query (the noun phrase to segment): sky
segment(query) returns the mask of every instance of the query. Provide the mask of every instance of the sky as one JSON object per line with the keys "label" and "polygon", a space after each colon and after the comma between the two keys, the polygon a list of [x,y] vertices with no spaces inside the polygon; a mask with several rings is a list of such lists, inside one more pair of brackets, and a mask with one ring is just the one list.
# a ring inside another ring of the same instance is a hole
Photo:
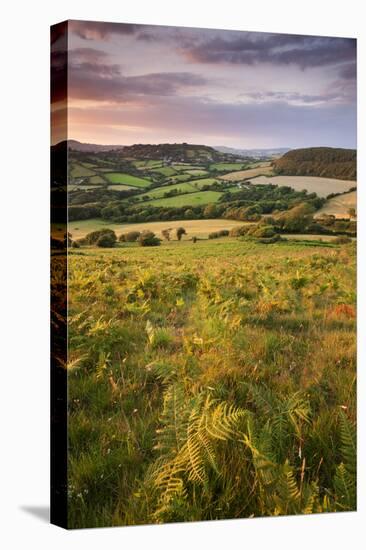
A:
{"label": "sky", "polygon": [[[54,124],[53,143],[65,138],[66,104],[68,138],[90,143],[130,145],[136,143],[190,143],[241,148],[261,148],[326,146],[356,148],[356,39],[235,31],[78,21],[68,21],[68,94],[52,94],[52,108]],[[65,39],[53,32],[52,63],[56,70],[65,60]]]}

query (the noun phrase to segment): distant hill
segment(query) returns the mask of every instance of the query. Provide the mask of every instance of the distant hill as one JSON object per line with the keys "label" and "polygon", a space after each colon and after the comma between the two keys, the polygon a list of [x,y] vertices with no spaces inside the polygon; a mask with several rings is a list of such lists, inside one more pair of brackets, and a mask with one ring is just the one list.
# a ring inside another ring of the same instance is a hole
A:
{"label": "distant hill", "polygon": [[283,175],[311,176],[351,180],[356,180],[357,175],[356,158],[356,150],[325,147],[308,148],[292,150],[286,153],[280,158],[273,161],[273,168],[275,173]]}
{"label": "distant hill", "polygon": [[68,148],[75,151],[86,152],[104,152],[113,150],[122,149],[124,145],[104,145],[85,143],[80,142],[76,140],[68,140]]}
{"label": "distant hill", "polygon": [[221,152],[231,154],[242,157],[249,158],[259,158],[257,159],[270,158],[280,156],[291,149],[287,147],[275,148],[240,149],[223,146],[215,146],[215,149]]}
{"label": "distant hill", "polygon": [[149,159],[153,160],[164,159],[169,162],[187,162],[191,163],[198,162],[202,163],[209,162],[216,162],[231,161],[235,160],[236,156],[231,154],[222,153],[211,147],[203,145],[197,145],[185,143],[177,143],[175,144],[138,144],[124,147],[121,153],[123,157],[128,158]]}

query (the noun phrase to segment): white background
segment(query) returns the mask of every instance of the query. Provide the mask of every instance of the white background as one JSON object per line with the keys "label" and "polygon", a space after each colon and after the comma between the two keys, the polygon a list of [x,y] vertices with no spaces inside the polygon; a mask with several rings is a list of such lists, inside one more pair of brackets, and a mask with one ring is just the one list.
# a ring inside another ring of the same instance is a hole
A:
{"label": "white background", "polygon": [[[0,543],[2,548],[72,549],[117,548],[229,548],[311,549],[326,548],[336,549],[361,548],[361,534],[365,533],[366,513],[365,406],[365,347],[360,340],[365,332],[365,223],[365,123],[365,30],[361,0],[244,1],[226,0],[216,3],[212,0],[136,0],[132,2],[80,0],[22,1],[13,0],[2,4],[1,31],[1,126],[2,146],[0,177],[1,262],[0,273],[1,367],[0,496]],[[49,488],[49,330],[48,326],[49,284],[49,227],[49,25],[67,19],[81,19],[204,27],[357,37],[359,57],[359,193],[358,197],[360,225],[359,244],[359,512],[303,517],[257,519],[160,526],[85,530],[68,532],[48,524],[47,515]]]}

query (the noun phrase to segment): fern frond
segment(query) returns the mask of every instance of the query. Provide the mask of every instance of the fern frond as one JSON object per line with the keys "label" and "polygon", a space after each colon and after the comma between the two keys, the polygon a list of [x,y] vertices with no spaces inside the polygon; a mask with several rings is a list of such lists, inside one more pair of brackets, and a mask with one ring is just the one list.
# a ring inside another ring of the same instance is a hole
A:
{"label": "fern frond", "polygon": [[175,384],[168,387],[164,395],[163,411],[160,419],[162,427],[157,430],[158,436],[158,443],[157,447],[164,453],[168,455],[176,454],[186,441],[186,436],[187,424],[189,413],[187,410],[186,400],[183,389],[179,384]]}
{"label": "fern frond", "polygon": [[346,468],[349,473],[355,476],[356,474],[357,448],[356,447],[356,431],[354,425],[352,425],[350,421],[346,415],[343,410],[340,410],[340,429],[341,449],[342,457],[344,464]]}
{"label": "fern frond", "polygon": [[162,381],[163,384],[170,384],[176,381],[177,376],[177,372],[175,367],[171,363],[167,363],[162,361],[155,361],[150,363],[145,367],[148,372],[152,372],[158,379]]}
{"label": "fern frond", "polygon": [[355,477],[350,474],[345,465],[342,463],[337,466],[336,473],[334,479],[334,486],[336,494],[337,504],[339,508],[346,510],[354,510],[356,507],[356,486]]}

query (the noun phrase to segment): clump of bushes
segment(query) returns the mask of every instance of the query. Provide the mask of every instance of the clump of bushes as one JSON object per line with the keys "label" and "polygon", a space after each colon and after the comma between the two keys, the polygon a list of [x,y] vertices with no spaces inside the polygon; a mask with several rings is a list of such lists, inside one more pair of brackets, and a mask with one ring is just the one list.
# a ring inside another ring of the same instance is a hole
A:
{"label": "clump of bushes", "polygon": [[110,229],[103,229],[101,230],[95,231],[87,234],[84,239],[79,240],[79,244],[94,245],[105,247],[113,247],[117,241],[117,237],[114,231]]}
{"label": "clump of bushes", "polygon": [[136,242],[140,236],[141,234],[141,232],[137,231],[130,231],[129,233],[123,234],[120,235],[119,240],[121,242]]}
{"label": "clump of bushes", "polygon": [[222,237],[229,236],[230,232],[229,230],[219,230],[221,231],[217,231],[209,233],[208,238],[210,239],[214,239]]}
{"label": "clump of bushes", "polygon": [[340,237],[335,238],[333,242],[336,244],[348,244],[352,242],[352,239],[348,237],[344,236],[340,236]]}
{"label": "clump of bushes", "polygon": [[238,237],[246,235],[251,226],[249,225],[242,225],[244,226],[240,226],[232,228],[229,233],[231,237]]}
{"label": "clump of bushes", "polygon": [[253,226],[248,229],[247,234],[248,235],[258,238],[273,238],[276,234],[275,228],[271,225],[262,225],[258,224]]}
{"label": "clump of bushes", "polygon": [[271,225],[266,225],[259,223],[260,224],[244,226],[235,229],[235,236],[238,236],[237,233],[246,240],[254,240],[259,243],[268,244],[274,243],[281,240],[281,236],[276,232],[276,228]]}
{"label": "clump of bushes", "polygon": [[97,241],[96,244],[97,247],[106,248],[111,248],[115,246],[116,240],[115,236],[112,235],[108,233],[100,236]]}
{"label": "clump of bushes", "polygon": [[140,246],[146,246],[144,247],[151,246],[159,246],[161,243],[161,239],[160,239],[151,231],[147,230],[142,232],[138,238],[138,243],[139,241]]}

